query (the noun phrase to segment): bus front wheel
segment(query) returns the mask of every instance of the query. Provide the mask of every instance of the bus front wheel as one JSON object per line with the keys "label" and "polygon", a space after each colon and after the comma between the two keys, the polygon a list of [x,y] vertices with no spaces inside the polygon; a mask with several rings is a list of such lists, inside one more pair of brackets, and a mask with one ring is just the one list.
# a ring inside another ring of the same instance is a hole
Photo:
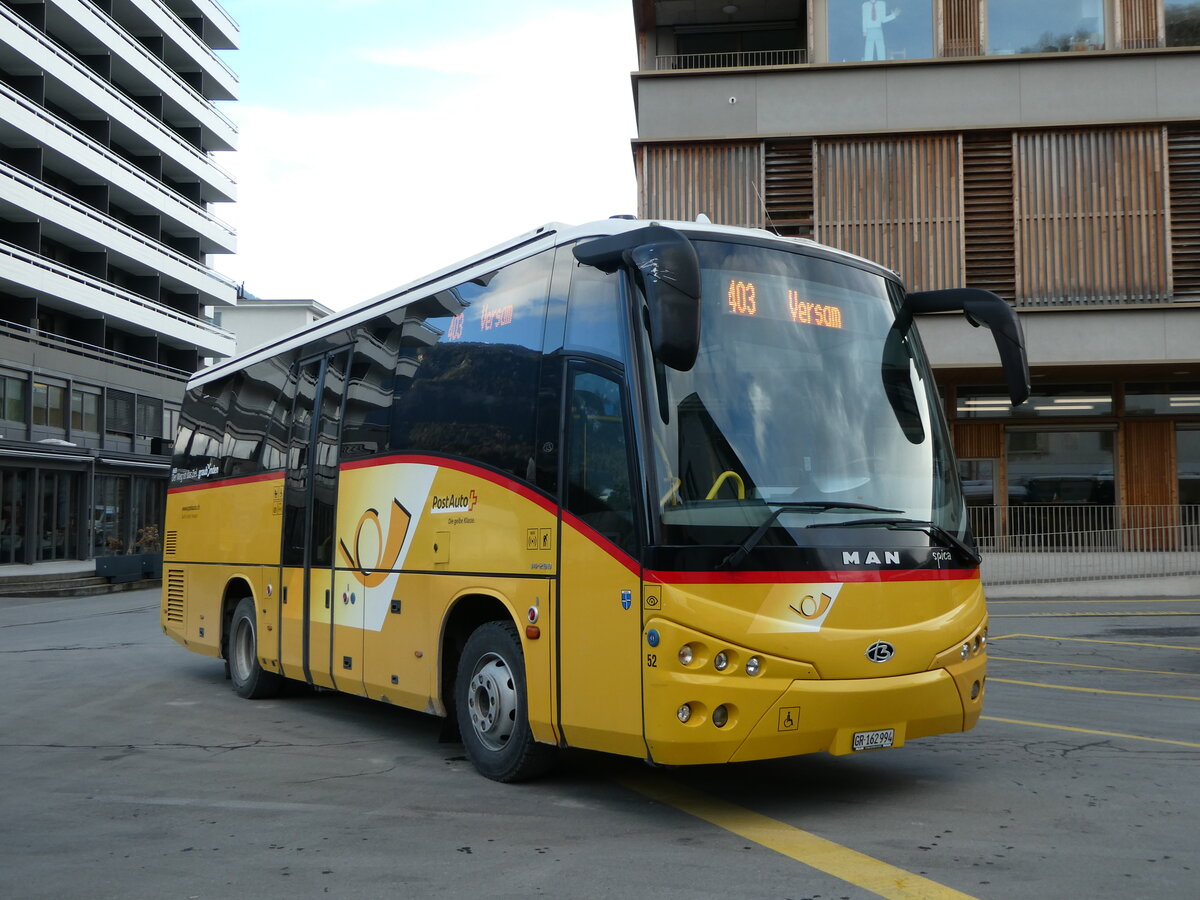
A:
{"label": "bus front wheel", "polygon": [[553,762],[554,748],[534,741],[528,722],[528,711],[523,652],[516,628],[512,622],[485,622],[471,634],[460,657],[455,685],[455,707],[462,740],[469,758],[482,775],[499,782],[512,782],[532,778],[545,772]]}
{"label": "bus front wheel", "polygon": [[263,669],[258,659],[256,609],[253,598],[247,597],[240,600],[235,609],[230,624],[228,639],[227,656],[233,689],[239,696],[249,699],[263,699],[277,696],[282,686],[282,677],[276,673]]}

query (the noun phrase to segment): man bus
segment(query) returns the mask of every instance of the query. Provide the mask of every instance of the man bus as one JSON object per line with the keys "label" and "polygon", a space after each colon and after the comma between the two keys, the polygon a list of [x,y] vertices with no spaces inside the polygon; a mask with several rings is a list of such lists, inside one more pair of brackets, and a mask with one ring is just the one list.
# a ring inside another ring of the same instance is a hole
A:
{"label": "man bus", "polygon": [[673,765],[875,750],[974,726],[984,697],[987,616],[975,549],[942,412],[912,316],[955,309],[993,330],[1015,403],[1028,394],[1028,372],[1017,318],[999,297],[977,290],[907,293],[893,272],[814,242],[701,223],[657,224],[618,218],[580,227],[548,226],[195,375],[187,388],[168,497],[162,624],[165,632],[193,651],[225,659],[235,691],[247,698],[272,696],[287,678],[449,717],[480,773],[504,782],[543,772],[557,747],[589,748]]}

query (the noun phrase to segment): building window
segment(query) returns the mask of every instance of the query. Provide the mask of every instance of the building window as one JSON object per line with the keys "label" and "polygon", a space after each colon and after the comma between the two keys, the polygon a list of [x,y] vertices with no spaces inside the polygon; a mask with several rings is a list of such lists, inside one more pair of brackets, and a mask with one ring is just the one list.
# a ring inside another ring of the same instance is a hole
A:
{"label": "building window", "polygon": [[138,396],[136,403],[136,432],[139,437],[149,437],[153,438],[162,436],[163,412],[163,405],[161,399]]}
{"label": "building window", "polygon": [[25,393],[25,381],[16,377],[6,376],[0,376],[0,417],[5,421],[23,424],[26,422]]}
{"label": "building window", "polygon": [[106,393],[105,414],[105,431],[109,434],[128,437],[132,435],[134,427],[135,407],[135,399],[133,393],[109,388]]}
{"label": "building window", "polygon": [[98,393],[74,389],[72,393],[71,426],[72,430],[93,433],[99,433],[99,412],[100,398]]}
{"label": "building window", "polygon": [[32,418],[33,424],[55,428],[65,428],[66,416],[65,408],[66,400],[66,387],[40,382],[34,382],[32,400]]}
{"label": "building window", "polygon": [[1200,415],[1200,393],[1194,384],[1154,383],[1129,383],[1125,389],[1125,415],[1172,415],[1179,416]]}
{"label": "building window", "polygon": [[867,0],[862,3],[851,3],[830,8],[828,24],[828,55],[831,62],[888,60],[929,58],[933,56],[933,23],[932,0],[913,0],[909,2],[889,3],[882,0]]}
{"label": "building window", "polygon": [[1164,10],[1166,45],[1170,47],[1181,46],[1200,46],[1200,3],[1195,0],[1186,0],[1182,2],[1169,0],[1164,5]]}
{"label": "building window", "polygon": [[162,417],[163,437],[170,441],[174,441],[177,434],[179,425],[180,411],[178,407],[164,406]]}
{"label": "building window", "polygon": [[1012,429],[1007,434],[1008,505],[1111,505],[1115,502],[1113,449],[1115,432],[1111,430],[1074,431]]}
{"label": "building window", "polygon": [[1178,500],[1181,505],[1200,505],[1200,428],[1189,428],[1179,427],[1176,432],[1176,451],[1178,482]]}
{"label": "building window", "polygon": [[1044,418],[1109,416],[1113,413],[1112,385],[1082,385],[1078,386],[1047,386],[1037,388],[1024,403],[1014,408],[1007,392],[999,388],[964,386],[957,391],[956,413],[958,418]]}
{"label": "building window", "polygon": [[675,34],[676,54],[671,63],[676,68],[710,68],[744,66],[787,65],[806,62],[805,37],[798,27],[789,24],[757,27],[678,29]]}
{"label": "building window", "polygon": [[1104,48],[1104,0],[1003,0],[988,3],[987,24],[989,53],[999,55],[1094,50]]}

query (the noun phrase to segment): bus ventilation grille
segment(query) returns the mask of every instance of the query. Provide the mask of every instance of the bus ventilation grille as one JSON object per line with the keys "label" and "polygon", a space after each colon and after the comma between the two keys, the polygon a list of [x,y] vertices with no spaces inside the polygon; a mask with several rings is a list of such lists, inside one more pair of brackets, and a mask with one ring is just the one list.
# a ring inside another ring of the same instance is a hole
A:
{"label": "bus ventilation grille", "polygon": [[178,532],[173,530],[169,530],[165,534],[163,545],[164,555],[170,557],[175,555],[177,548]]}
{"label": "bus ventilation grille", "polygon": [[185,599],[186,595],[184,570],[167,569],[165,575],[165,619],[169,623],[183,625],[185,617]]}

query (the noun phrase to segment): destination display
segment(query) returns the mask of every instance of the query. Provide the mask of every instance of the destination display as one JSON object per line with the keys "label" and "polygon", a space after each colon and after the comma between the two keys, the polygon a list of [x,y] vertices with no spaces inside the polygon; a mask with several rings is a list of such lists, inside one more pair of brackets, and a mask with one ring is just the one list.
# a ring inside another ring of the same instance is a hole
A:
{"label": "destination display", "polygon": [[763,318],[780,321],[789,321],[795,324],[839,329],[843,328],[843,309],[838,305],[818,303],[807,299],[800,288],[788,288],[786,279],[769,277],[750,279],[731,277],[726,280],[726,304],[728,313],[738,316]]}

